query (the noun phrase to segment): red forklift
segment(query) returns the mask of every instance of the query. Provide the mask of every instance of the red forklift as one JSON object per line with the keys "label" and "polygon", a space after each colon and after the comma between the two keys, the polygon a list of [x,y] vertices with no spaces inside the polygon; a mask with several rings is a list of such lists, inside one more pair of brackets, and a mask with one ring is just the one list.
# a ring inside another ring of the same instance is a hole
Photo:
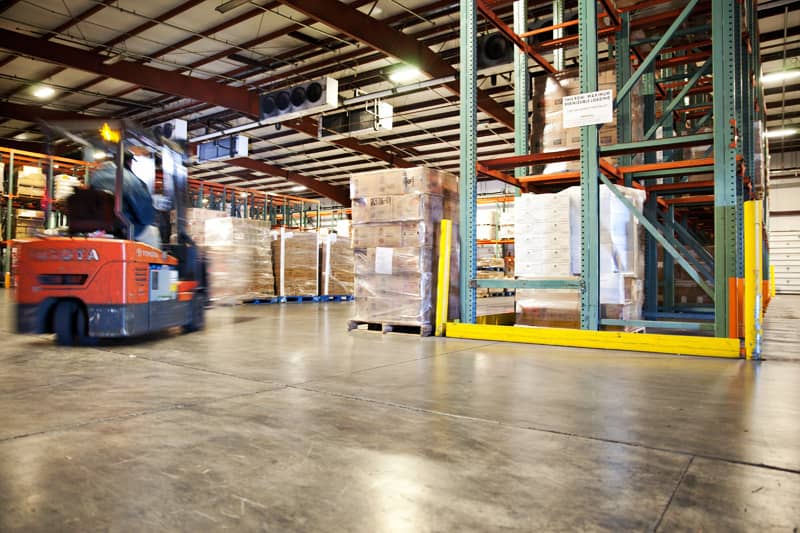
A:
{"label": "red forklift", "polygon": [[[92,149],[99,148],[113,154],[115,166],[111,165],[113,192],[93,186],[79,188],[65,201],[69,229],[64,236],[45,236],[17,241],[16,289],[17,331],[21,333],[55,333],[56,342],[61,345],[90,344],[98,338],[131,337],[179,326],[187,332],[202,329],[208,296],[208,281],[204,256],[186,232],[185,212],[187,173],[184,164],[184,146],[162,137],[158,138],[127,121],[100,121],[88,119],[42,126],[51,138],[62,137]],[[175,243],[139,242],[126,198],[126,184],[131,174],[125,175],[125,158],[132,150],[149,153],[161,161],[162,187],[171,208],[176,212]]]}

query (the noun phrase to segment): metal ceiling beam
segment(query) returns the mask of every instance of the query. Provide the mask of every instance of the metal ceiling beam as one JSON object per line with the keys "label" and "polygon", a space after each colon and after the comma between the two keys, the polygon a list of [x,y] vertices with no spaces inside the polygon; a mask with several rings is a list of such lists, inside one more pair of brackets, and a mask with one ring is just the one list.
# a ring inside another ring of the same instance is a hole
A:
{"label": "metal ceiling beam", "polygon": [[[342,3],[337,1],[320,2],[316,0],[278,0],[279,2],[321,22],[347,35],[419,69],[435,78],[457,75],[457,70],[432,51],[427,46],[411,36]],[[484,92],[479,89],[477,106],[509,129],[514,130],[514,116]],[[459,94],[459,85],[457,81],[445,84],[455,94]]]}
{"label": "metal ceiling beam", "polygon": [[17,104],[5,101],[0,103],[0,116],[12,119],[35,123],[39,120],[51,121],[60,120],[72,120],[85,119],[90,116],[69,111],[64,111],[32,106]]}
{"label": "metal ceiling beam", "polygon": [[[176,16],[204,2],[206,0],[188,0],[162,14],[157,17],[121,34],[113,39],[104,43],[100,46],[95,47],[92,51],[97,53],[121,43]],[[93,14],[109,4],[117,0],[109,0],[100,5],[96,6],[61,26],[49,33],[56,34],[61,32],[69,27]],[[73,89],[77,91],[85,90],[92,86],[105,80],[106,76],[99,76],[86,81]],[[67,69],[63,67],[58,67],[39,77],[39,83]],[[14,89],[2,95],[0,99],[9,97],[18,93],[20,89]],[[42,39],[50,39],[46,34]],[[0,67],[6,63],[0,62]]]}
{"label": "metal ceiling beam", "polygon": [[[187,77],[180,74],[126,61],[111,65],[104,64],[100,56],[71,47],[47,42],[37,43],[38,39],[0,29],[0,47],[7,48],[36,57],[42,60],[62,64],[66,66],[104,75],[87,83],[93,84],[107,77],[111,77],[125,81],[163,93],[176,95],[228,108],[252,116],[258,116],[258,98],[256,94],[245,89],[227,86],[208,80]],[[332,142],[336,145],[365,154],[399,167],[409,167],[413,165],[395,154],[378,148],[363,144],[353,139],[343,139]],[[304,119],[287,125],[313,137],[317,136],[316,120]],[[218,31],[230,25],[229,21],[204,32]],[[157,52],[158,56],[167,53],[178,45],[173,45]],[[127,89],[114,96],[126,95],[136,89]],[[17,42],[11,35],[18,35],[24,38],[21,42]],[[86,109],[105,100],[100,100],[83,107]],[[245,19],[244,14],[235,20]],[[265,7],[276,7],[272,3]],[[189,39],[199,40],[198,36]]]}
{"label": "metal ceiling beam", "polygon": [[290,172],[269,164],[263,161],[249,158],[236,158],[226,161],[228,164],[264,173],[271,176],[284,177],[288,180],[303,185],[319,194],[331,199],[342,205],[346,206],[350,206],[350,198],[349,189],[342,187],[333,186],[310,177],[304,176],[295,172]]}
{"label": "metal ceiling beam", "polygon": [[[69,20],[43,35],[38,38],[44,40],[48,40],[101,11],[117,0],[104,0],[99,3],[79,14],[69,19]],[[0,69],[15,59],[15,55],[0,61]],[[58,70],[42,77],[45,79],[59,72]],[[0,5],[0,13],[5,10],[4,6]]]}
{"label": "metal ceiling beam", "polygon": [[19,3],[20,3],[21,0],[0,0],[0,13],[2,13],[6,11],[15,5]]}
{"label": "metal ceiling beam", "polygon": [[160,69],[125,61],[113,64],[104,64],[102,56],[70,46],[45,41],[20,33],[0,28],[0,47],[48,62],[102,75],[146,87],[159,92],[178,95],[188,98],[203,101],[236,110],[251,116],[259,116],[259,102],[258,95],[245,89],[220,84],[213,81],[195,78]]}

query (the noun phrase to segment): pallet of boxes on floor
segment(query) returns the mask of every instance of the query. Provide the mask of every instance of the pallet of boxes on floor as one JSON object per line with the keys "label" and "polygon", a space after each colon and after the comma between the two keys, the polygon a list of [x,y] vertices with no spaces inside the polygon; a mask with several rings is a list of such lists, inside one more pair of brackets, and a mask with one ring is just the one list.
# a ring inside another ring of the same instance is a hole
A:
{"label": "pallet of boxes on floor", "polygon": [[319,293],[319,234],[315,231],[297,231],[283,228],[273,232],[272,249],[272,255],[274,259],[276,290],[281,301],[290,302],[302,302],[317,301]]}
{"label": "pallet of boxes on floor", "polygon": [[320,301],[349,301],[353,299],[354,283],[354,257],[350,239],[348,234],[342,233],[331,233],[321,236],[320,249]]}
{"label": "pallet of boxes on floor", "polygon": [[458,288],[459,274],[457,226],[458,214],[458,179],[453,174],[420,167],[353,174],[351,178],[352,218],[352,242],[355,272],[355,314],[348,324],[350,330],[363,326],[384,331],[411,331],[430,336],[434,326],[439,248],[440,222],[444,218],[454,221],[452,241],[449,296],[449,318],[456,317],[458,310]]}
{"label": "pallet of boxes on floor", "polygon": [[233,304],[249,301],[275,298],[275,278],[273,266],[271,227],[263,221],[230,217],[226,212],[199,208],[189,208],[187,212],[187,232],[206,254],[209,279],[211,301],[221,304]]}

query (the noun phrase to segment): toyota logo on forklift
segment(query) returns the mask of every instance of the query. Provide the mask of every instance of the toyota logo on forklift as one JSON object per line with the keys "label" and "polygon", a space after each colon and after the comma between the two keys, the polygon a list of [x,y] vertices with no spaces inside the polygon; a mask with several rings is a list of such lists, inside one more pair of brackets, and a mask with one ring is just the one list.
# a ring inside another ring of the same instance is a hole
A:
{"label": "toyota logo on forklift", "polygon": [[32,251],[32,258],[38,261],[99,261],[99,255],[96,249],[90,248],[62,249],[50,248],[52,249],[42,249]]}

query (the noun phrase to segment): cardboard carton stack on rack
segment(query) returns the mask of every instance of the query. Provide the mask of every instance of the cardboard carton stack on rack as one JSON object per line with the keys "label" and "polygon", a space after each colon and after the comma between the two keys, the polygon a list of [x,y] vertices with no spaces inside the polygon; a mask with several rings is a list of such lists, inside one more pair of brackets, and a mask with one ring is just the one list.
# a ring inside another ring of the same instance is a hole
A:
{"label": "cardboard carton stack on rack", "polygon": [[[436,293],[440,223],[443,217],[455,222],[458,218],[458,183],[455,175],[422,167],[355,174],[351,176],[352,218],[352,244],[354,251],[356,312],[350,328],[360,323],[382,324],[385,330],[394,326],[419,326],[421,334],[430,334],[433,327]],[[451,256],[450,315],[455,317],[458,307],[458,286],[457,225],[454,223]]]}
{"label": "cardboard carton stack on rack", "polygon": [[26,209],[14,209],[14,224],[15,230],[14,234],[15,238],[22,239],[36,236],[44,231],[45,223],[45,211]]}
{"label": "cardboard carton stack on rack", "polygon": [[17,176],[17,194],[20,196],[39,197],[43,196],[46,188],[47,178],[42,172],[41,168],[37,166],[29,166],[25,165],[19,170]]}
{"label": "cardboard carton stack on rack", "polygon": [[317,296],[319,292],[319,235],[316,231],[312,232],[291,231],[283,228],[273,233],[272,250],[276,288],[279,296],[290,297]]}
{"label": "cardboard carton stack on rack", "polygon": [[321,248],[321,284],[320,291],[323,296],[349,296],[353,294],[354,286],[354,259],[349,236],[337,234],[329,234],[322,237]]}
{"label": "cardboard carton stack on rack", "polygon": [[[515,231],[515,275],[521,279],[578,279],[581,271],[581,192],[579,187],[572,187],[555,194],[528,194],[520,196],[515,203],[516,226]],[[600,301],[602,318],[630,320],[641,320],[643,303],[644,255],[640,227],[635,217],[605,186],[600,186]],[[517,325],[578,328],[580,324],[580,292],[576,289],[551,290],[539,289],[517,289]],[[645,194],[640,190],[618,187],[641,213]]]}
{"label": "cardboard carton stack on rack", "polygon": [[[543,77],[536,80],[533,87],[534,116],[532,136],[532,152],[550,152],[579,148],[581,140],[581,128],[565,128],[563,124],[564,115],[563,106],[564,97],[580,94],[580,81],[576,72],[569,76],[557,78],[553,77]],[[642,101],[637,88],[631,90],[631,122],[633,139],[640,139],[643,135]],[[554,163],[535,169],[534,174],[545,174],[580,171],[579,160],[566,162]],[[618,140],[616,114],[614,120],[601,126],[599,130],[599,142],[601,146],[616,144]],[[613,68],[599,71],[598,91],[611,90],[616,97],[616,73]],[[616,158],[605,158],[613,164],[617,163]]]}

